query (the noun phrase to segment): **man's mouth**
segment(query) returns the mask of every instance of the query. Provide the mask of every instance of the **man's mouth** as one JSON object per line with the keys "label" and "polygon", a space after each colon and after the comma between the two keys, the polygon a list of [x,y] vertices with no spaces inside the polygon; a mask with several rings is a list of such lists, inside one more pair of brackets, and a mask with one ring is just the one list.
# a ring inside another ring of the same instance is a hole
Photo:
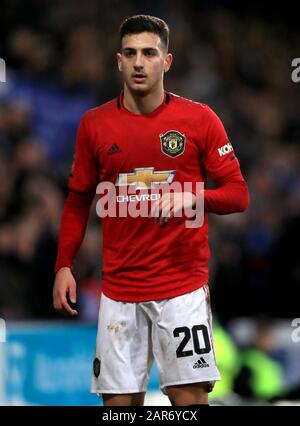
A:
{"label": "man's mouth", "polygon": [[146,75],[141,73],[135,73],[137,74],[133,74],[133,77],[132,75],[134,81],[137,82],[142,82],[146,79]]}

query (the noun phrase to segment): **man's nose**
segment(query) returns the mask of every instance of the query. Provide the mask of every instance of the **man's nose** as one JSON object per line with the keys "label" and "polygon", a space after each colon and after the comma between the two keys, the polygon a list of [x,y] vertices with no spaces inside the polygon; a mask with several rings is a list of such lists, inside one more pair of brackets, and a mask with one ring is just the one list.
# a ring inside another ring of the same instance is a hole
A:
{"label": "man's nose", "polygon": [[144,67],[142,54],[141,53],[137,53],[136,58],[135,56],[134,68],[136,69],[140,69]]}

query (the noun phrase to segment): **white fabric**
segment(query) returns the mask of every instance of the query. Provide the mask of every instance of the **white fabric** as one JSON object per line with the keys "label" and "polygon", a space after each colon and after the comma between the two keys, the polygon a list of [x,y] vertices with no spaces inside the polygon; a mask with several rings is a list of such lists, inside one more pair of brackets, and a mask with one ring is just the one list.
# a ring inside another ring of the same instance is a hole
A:
{"label": "white fabric", "polygon": [[[208,285],[192,292],[173,298],[156,301],[134,303],[114,301],[102,294],[100,303],[98,329],[95,357],[100,361],[95,361],[100,367],[100,373],[97,378],[93,372],[91,392],[96,393],[126,393],[145,392],[147,387],[149,373],[154,357],[156,361],[160,377],[160,385],[163,391],[166,386],[171,385],[220,380],[220,375],[216,365],[212,339],[211,316]],[[204,342],[203,333],[207,335],[208,342]],[[187,356],[178,356],[187,352]],[[184,337],[187,343],[183,346]]]}

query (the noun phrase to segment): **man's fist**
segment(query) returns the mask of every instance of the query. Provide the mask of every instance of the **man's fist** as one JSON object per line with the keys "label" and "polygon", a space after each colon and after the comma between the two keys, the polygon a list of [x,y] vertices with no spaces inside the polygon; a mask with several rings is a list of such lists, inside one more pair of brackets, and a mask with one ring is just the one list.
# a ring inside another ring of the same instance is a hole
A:
{"label": "man's fist", "polygon": [[73,309],[69,304],[67,300],[67,295],[72,303],[76,303],[76,283],[71,271],[69,267],[63,267],[56,273],[56,277],[53,290],[53,304],[55,309],[62,313],[72,316],[78,315],[78,311]]}
{"label": "man's fist", "polygon": [[156,222],[162,226],[173,217],[182,217],[186,211],[193,209],[195,202],[196,198],[194,194],[190,192],[175,192],[173,193],[166,193],[158,200],[152,204],[151,213],[151,217],[154,217]]}

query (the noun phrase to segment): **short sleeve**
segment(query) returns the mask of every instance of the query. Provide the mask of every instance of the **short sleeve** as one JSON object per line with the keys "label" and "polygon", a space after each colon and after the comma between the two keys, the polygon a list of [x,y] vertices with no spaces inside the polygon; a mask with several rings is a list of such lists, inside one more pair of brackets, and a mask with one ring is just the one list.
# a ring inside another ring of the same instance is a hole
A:
{"label": "short sleeve", "polygon": [[88,132],[86,120],[86,116],[82,116],[77,133],[76,142],[75,153],[68,184],[70,190],[81,192],[94,192],[96,188],[98,179],[97,178],[97,164],[96,159]]}
{"label": "short sleeve", "polygon": [[219,117],[208,107],[206,107],[206,134],[203,158],[202,158],[204,167],[213,180],[217,179],[227,173],[240,170],[240,165],[226,131]]}

